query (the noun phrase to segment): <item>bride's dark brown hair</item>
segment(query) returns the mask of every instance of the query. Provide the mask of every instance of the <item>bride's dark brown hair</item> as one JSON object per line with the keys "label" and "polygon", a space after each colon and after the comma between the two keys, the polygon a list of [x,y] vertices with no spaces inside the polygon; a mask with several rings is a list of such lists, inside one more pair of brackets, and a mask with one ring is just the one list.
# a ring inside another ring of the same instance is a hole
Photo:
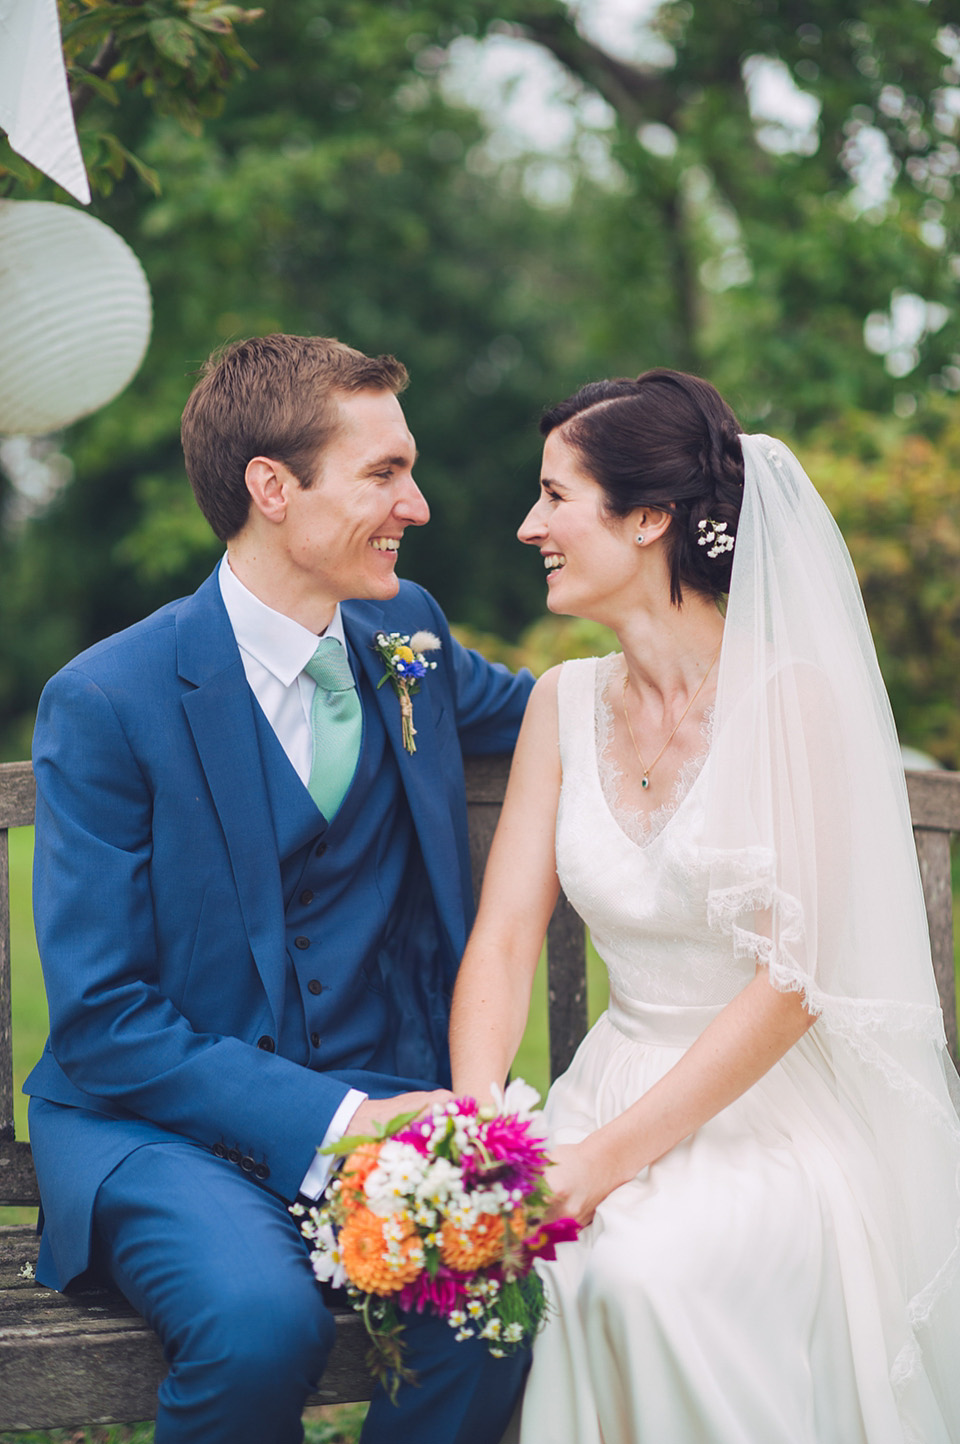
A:
{"label": "bride's dark brown hair", "polygon": [[607,513],[622,518],[638,507],[655,507],[673,518],[666,535],[671,577],[671,602],[680,607],[685,586],[715,598],[729,591],[733,551],[711,558],[706,547],[699,545],[701,520],[725,522],[731,535],[737,531],[744,476],[739,424],[732,410],[710,383],[689,374],[658,367],[633,379],[624,378],[591,382],[544,414],[539,425],[544,437],[560,427],[563,440],[578,452],[585,470],[602,487]]}

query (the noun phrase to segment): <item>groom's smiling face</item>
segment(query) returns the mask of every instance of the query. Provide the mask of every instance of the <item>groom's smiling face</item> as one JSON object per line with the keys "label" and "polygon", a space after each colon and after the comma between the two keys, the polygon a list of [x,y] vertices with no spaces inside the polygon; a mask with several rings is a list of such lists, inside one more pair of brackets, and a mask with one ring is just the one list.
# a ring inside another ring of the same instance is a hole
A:
{"label": "groom's smiling face", "polygon": [[337,396],[339,425],[331,441],[323,448],[311,486],[289,486],[282,544],[291,573],[305,587],[332,603],[352,598],[388,600],[399,590],[395,564],[405,528],[425,524],[430,510],[412,475],[417,451],[397,397],[388,391],[366,390]]}

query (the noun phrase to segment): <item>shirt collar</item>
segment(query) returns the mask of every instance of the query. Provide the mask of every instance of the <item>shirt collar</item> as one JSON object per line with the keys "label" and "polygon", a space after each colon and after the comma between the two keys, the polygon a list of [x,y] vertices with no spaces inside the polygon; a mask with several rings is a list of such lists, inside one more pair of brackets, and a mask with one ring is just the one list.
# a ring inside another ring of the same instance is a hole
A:
{"label": "shirt collar", "polygon": [[[236,577],[225,554],[217,571],[222,599],[238,645],[285,686],[289,686],[304,668],[316,649],[318,636],[293,619],[268,606],[258,598]],[[339,602],[329,625],[321,635],[335,637],[347,649]]]}

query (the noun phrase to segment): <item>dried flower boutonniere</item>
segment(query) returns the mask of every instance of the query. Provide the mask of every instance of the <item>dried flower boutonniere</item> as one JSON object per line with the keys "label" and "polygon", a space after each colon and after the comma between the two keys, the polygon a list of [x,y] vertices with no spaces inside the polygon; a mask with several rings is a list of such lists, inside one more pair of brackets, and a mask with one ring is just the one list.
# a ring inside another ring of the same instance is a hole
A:
{"label": "dried flower boutonniere", "polygon": [[373,645],[384,660],[386,670],[377,685],[378,689],[389,679],[399,699],[402,722],[402,738],[405,749],[411,754],[416,751],[412,697],[419,689],[421,681],[428,670],[436,668],[437,662],[426,660],[424,653],[440,649],[441,642],[432,632],[418,631],[411,636],[405,634],[376,632]]}

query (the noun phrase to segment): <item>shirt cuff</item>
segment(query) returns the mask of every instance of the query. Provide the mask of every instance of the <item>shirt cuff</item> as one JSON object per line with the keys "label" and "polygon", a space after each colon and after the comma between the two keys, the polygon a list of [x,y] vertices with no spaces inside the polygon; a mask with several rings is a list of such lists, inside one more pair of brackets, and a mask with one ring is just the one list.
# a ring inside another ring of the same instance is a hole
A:
{"label": "shirt cuff", "polygon": [[[331,1120],[320,1146],[322,1148],[339,1141],[343,1136],[355,1112],[369,1096],[363,1092],[352,1088],[344,1097]],[[319,1198],[327,1183],[336,1161],[335,1155],[325,1155],[318,1152],[303,1178],[299,1191],[302,1196],[314,1201]]]}

